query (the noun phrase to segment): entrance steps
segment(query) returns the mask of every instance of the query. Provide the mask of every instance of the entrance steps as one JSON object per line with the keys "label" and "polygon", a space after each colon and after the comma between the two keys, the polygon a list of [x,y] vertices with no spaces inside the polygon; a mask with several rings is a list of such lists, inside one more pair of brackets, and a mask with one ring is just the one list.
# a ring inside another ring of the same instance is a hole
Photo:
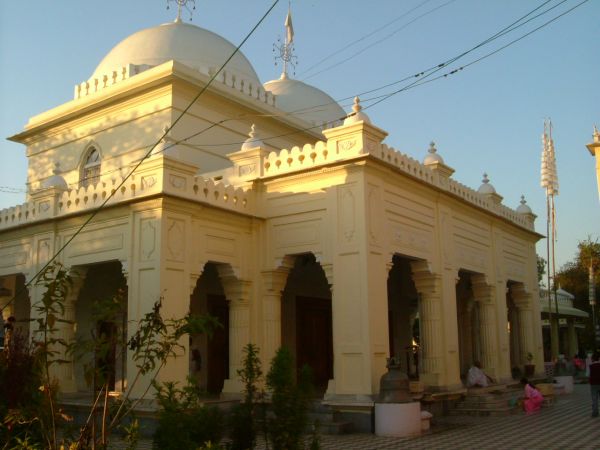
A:
{"label": "entrance steps", "polygon": [[455,404],[454,408],[449,411],[449,414],[455,416],[463,415],[474,416],[506,416],[520,412],[521,410],[517,404],[517,400],[522,396],[523,389],[519,386],[511,385],[495,385],[484,388],[469,388],[465,396]]}
{"label": "entrance steps", "polygon": [[331,406],[322,404],[320,400],[314,400],[309,407],[308,420],[308,432],[312,432],[316,422],[319,434],[338,435],[350,433],[354,432],[354,426],[352,422],[346,421],[342,418],[339,412],[334,410]]}

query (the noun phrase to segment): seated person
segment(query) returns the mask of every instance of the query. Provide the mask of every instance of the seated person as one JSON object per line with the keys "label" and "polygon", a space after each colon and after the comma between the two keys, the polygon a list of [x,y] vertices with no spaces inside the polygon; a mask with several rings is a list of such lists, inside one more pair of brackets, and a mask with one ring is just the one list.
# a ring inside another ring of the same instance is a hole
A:
{"label": "seated person", "polygon": [[481,365],[480,361],[475,361],[473,366],[469,370],[467,376],[467,387],[487,387],[491,383],[495,383],[495,381],[490,377],[481,369]]}
{"label": "seated person", "polygon": [[532,413],[541,409],[544,398],[540,391],[532,384],[528,382],[527,378],[522,378],[520,383],[524,385],[524,390],[523,405],[525,412],[528,414]]}

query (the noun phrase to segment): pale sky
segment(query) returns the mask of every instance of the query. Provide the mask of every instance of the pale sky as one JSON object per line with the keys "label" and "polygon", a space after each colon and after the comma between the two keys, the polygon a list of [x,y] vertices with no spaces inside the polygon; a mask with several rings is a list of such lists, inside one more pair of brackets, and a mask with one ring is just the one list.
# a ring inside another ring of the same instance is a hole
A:
{"label": "pale sky", "polygon": [[[507,207],[516,208],[523,193],[537,217],[536,230],[546,234],[546,198],[539,181],[541,139],[544,117],[553,119],[560,193],[556,200],[558,226],[557,265],[561,265],[574,257],[578,240],[600,238],[600,206],[593,159],[585,147],[592,139],[593,124],[600,126],[600,25],[600,0],[590,0],[575,10],[502,51],[451,76],[400,93],[366,111],[374,124],[390,133],[385,143],[421,161],[432,139],[436,142],[439,154],[455,169],[454,179],[477,190],[485,171]],[[291,3],[298,63],[295,77],[320,88],[339,101],[428,69],[477,45],[539,5],[543,0],[296,0]],[[139,30],[174,20],[176,7],[166,10],[166,0],[105,0],[101,2],[66,0],[32,2],[0,1],[0,136],[7,137],[18,133],[32,116],[72,100],[74,85],[88,79],[105,54],[122,39]],[[197,0],[192,23],[217,33],[237,45],[271,4],[273,0]],[[273,65],[273,43],[285,35],[283,25],[289,3],[282,0],[242,49],[263,82],[279,77],[280,68]],[[0,209],[23,203],[27,163],[23,146],[4,140],[0,141]],[[508,43],[579,3],[582,0],[550,0],[538,13],[556,5],[555,9],[515,31],[469,54],[448,69],[460,67]],[[403,87],[406,83],[361,96],[367,106],[370,98]],[[546,242],[538,243],[538,253],[545,256]],[[339,103],[349,112],[351,102],[344,100]]]}

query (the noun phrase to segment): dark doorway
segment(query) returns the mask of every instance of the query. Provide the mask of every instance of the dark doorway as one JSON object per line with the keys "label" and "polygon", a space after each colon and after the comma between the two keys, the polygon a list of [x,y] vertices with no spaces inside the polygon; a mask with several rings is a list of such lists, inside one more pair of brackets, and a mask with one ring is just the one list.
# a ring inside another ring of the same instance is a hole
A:
{"label": "dark doorway", "polygon": [[217,319],[222,326],[217,328],[213,333],[212,338],[208,340],[207,349],[207,391],[212,394],[218,394],[222,391],[225,379],[229,378],[229,308],[225,296],[221,295],[209,295],[207,297],[208,313]]}
{"label": "dark doorway", "polygon": [[297,334],[296,342],[297,367],[299,371],[306,364],[312,369],[313,381],[318,391],[322,392],[326,390],[329,380],[333,378],[333,364],[332,312],[330,299],[314,298],[297,296],[296,301],[296,330]]}

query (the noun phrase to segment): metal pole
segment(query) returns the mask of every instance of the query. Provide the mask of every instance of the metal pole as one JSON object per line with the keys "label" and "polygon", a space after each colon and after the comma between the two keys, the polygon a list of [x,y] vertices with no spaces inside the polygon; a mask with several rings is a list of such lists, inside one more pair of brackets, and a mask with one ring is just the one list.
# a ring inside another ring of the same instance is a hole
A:
{"label": "metal pole", "polygon": [[549,327],[550,341],[550,350],[551,360],[558,356],[554,354],[554,344],[552,316],[552,308],[550,290],[550,281],[551,277],[550,272],[550,198],[548,188],[546,188],[547,206],[547,284],[548,306]]}
{"label": "metal pole", "polygon": [[553,194],[551,198],[552,216],[552,269],[553,289],[555,304],[555,309],[557,324],[557,344],[559,355],[560,353],[560,322],[558,306],[557,291],[556,276],[555,259],[555,217],[554,198]]}

